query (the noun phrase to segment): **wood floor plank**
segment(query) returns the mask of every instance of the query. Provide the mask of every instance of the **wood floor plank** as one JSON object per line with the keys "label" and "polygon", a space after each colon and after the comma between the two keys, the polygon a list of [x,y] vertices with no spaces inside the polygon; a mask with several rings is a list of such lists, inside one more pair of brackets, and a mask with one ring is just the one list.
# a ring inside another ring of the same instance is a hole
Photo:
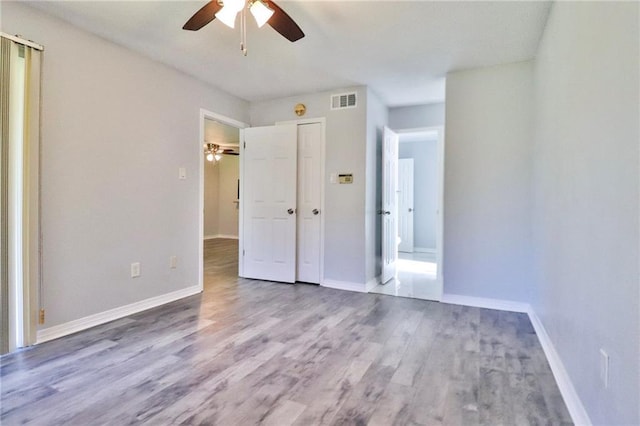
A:
{"label": "wood floor plank", "polygon": [[526,315],[380,295],[347,292],[305,284],[292,285],[237,278],[238,240],[206,240],[205,245],[205,292],[0,358],[0,424],[11,426],[25,423],[39,425],[196,425],[404,425],[494,425],[571,424],[571,420],[532,325]]}

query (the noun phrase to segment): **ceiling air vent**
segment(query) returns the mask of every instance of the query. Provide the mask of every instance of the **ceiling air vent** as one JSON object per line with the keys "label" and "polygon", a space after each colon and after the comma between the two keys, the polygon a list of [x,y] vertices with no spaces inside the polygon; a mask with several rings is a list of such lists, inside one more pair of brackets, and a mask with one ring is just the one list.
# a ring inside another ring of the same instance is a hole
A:
{"label": "ceiling air vent", "polygon": [[356,94],[354,91],[353,93],[349,93],[333,95],[331,97],[331,110],[350,108],[355,108],[357,105],[356,98]]}

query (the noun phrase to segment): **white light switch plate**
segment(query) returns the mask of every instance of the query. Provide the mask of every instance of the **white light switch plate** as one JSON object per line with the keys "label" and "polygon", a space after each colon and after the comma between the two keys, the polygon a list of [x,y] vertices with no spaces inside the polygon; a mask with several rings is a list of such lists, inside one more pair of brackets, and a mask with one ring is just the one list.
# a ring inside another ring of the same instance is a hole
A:
{"label": "white light switch plate", "polygon": [[131,264],[131,277],[134,278],[139,277],[141,273],[141,269],[139,261]]}

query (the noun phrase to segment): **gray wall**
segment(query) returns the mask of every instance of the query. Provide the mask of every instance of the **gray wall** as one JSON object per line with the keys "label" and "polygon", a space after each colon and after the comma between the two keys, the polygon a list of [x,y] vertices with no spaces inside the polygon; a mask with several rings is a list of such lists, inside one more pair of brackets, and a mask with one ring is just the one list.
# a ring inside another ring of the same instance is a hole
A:
{"label": "gray wall", "polygon": [[[278,121],[294,120],[298,119],[293,110],[296,103],[304,103],[308,109],[305,118],[326,117],[325,207],[324,211],[325,227],[325,262],[324,279],[362,284],[366,284],[365,261],[365,207],[367,128],[366,124],[367,112],[367,91],[364,85],[352,88],[343,88],[330,91],[260,102],[250,103],[251,126],[272,125]],[[348,92],[356,90],[358,98],[358,108],[330,111],[330,95]],[[353,173],[355,183],[348,185],[330,184],[329,177],[333,173]]]}
{"label": "gray wall", "polygon": [[[564,364],[593,424],[640,424],[640,386],[639,225],[639,106],[639,56],[638,3],[580,2],[557,2],[553,6],[539,50],[535,66],[536,131],[534,157],[534,177],[535,295],[533,305]],[[610,357],[610,385],[604,390],[599,377],[599,349],[603,347]]]}
{"label": "gray wall", "polygon": [[445,103],[430,104],[410,106],[389,108],[389,127],[396,130],[407,129],[413,129],[427,127],[440,126],[444,125],[445,119]]}
{"label": "gray wall", "polygon": [[418,248],[436,250],[436,224],[438,204],[438,149],[437,139],[420,141],[404,142],[399,143],[399,159],[414,159],[414,234],[414,247]]}
{"label": "gray wall", "polygon": [[530,279],[531,233],[530,228],[531,172],[532,62],[524,62],[448,74],[446,94],[444,219],[444,256],[443,267],[444,293],[527,302],[530,298]]}
{"label": "gray wall", "polygon": [[[247,103],[165,66],[18,3],[2,2],[2,31],[22,35],[46,47],[43,74],[42,145],[42,208],[44,303],[47,313],[45,328],[198,284],[198,201],[198,177],[201,151],[199,109],[203,108],[248,122]],[[130,279],[130,262],[141,262],[141,278]],[[169,270],[168,264],[170,255],[178,255],[178,270]],[[178,167],[186,167],[187,180],[178,180]]]}

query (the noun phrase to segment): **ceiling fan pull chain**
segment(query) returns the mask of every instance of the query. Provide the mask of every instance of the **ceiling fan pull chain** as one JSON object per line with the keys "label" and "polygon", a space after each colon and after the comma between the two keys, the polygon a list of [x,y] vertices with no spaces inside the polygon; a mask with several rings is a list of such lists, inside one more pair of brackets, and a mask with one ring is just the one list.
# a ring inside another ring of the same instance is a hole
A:
{"label": "ceiling fan pull chain", "polygon": [[247,6],[246,3],[241,12],[240,31],[241,29],[241,45],[240,47],[242,52],[244,56],[247,56],[247,51],[246,28],[246,14]]}

